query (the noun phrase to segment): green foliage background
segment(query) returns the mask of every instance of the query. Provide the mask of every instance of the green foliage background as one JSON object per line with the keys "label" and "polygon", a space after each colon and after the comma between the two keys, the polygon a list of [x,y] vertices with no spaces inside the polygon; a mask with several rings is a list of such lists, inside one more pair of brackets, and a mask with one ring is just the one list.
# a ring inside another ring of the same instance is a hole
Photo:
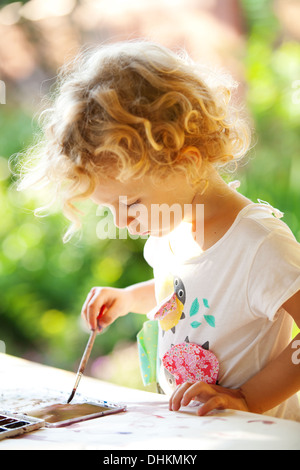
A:
{"label": "green foliage background", "polygon": [[[64,246],[62,236],[67,227],[67,222],[57,210],[45,218],[34,218],[33,211],[39,203],[38,195],[17,193],[7,166],[8,158],[31,144],[36,125],[35,118],[23,107],[7,104],[0,106],[0,284],[0,339],[6,343],[6,353],[31,359],[47,364],[75,371],[87,339],[87,333],[81,326],[79,313],[87,294],[93,285],[106,285],[122,287],[151,278],[152,272],[143,259],[143,240],[99,240],[96,234],[96,227],[99,220],[95,206],[87,203],[82,234]],[[300,241],[300,159],[299,155],[300,115],[300,102],[295,85],[300,78],[300,46],[298,42],[284,39],[281,34],[280,26],[272,13],[270,0],[244,0],[243,4],[248,26],[247,52],[243,59],[248,87],[247,97],[248,105],[253,121],[255,145],[246,160],[247,165],[242,165],[231,178],[241,179],[241,192],[254,201],[258,198],[265,200],[285,213],[284,221],[290,226],[296,237]],[[130,314],[116,321],[101,337],[93,351],[94,358],[111,353],[119,342],[133,342],[144,320],[142,316]],[[136,384],[135,379],[122,379],[126,385]]]}

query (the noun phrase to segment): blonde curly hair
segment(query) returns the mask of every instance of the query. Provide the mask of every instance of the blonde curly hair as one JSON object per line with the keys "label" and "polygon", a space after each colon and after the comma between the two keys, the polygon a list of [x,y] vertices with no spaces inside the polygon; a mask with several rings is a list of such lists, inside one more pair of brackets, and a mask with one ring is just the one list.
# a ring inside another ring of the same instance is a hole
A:
{"label": "blonde curly hair", "polygon": [[74,201],[87,198],[93,193],[98,176],[126,181],[131,178],[139,178],[147,174],[164,179],[175,171],[184,171],[192,184],[198,184],[203,179],[207,162],[218,168],[242,157],[248,149],[250,140],[249,127],[245,119],[231,102],[231,91],[235,84],[216,73],[209,72],[193,62],[184,54],[177,54],[160,45],[145,41],[129,41],[89,49],[80,53],[60,70],[55,91],[50,98],[50,104],[41,115],[43,137],[27,154],[26,160],[30,165],[25,164],[19,189],[38,184],[54,184],[56,196],[62,195],[63,212],[72,223],[65,240],[81,225]]}

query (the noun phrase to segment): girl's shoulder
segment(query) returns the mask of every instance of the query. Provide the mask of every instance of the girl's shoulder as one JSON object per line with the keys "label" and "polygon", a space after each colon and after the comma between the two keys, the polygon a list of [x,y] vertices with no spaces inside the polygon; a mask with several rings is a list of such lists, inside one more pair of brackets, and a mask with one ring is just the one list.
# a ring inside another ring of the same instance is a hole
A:
{"label": "girl's shoulder", "polygon": [[284,217],[284,213],[279,210],[280,209],[275,208],[267,202],[259,199],[257,203],[253,203],[247,206],[243,209],[239,215],[241,219],[252,221],[252,226],[264,233],[268,234],[275,231],[279,234],[294,238],[295,238],[293,233],[289,227],[282,219]]}

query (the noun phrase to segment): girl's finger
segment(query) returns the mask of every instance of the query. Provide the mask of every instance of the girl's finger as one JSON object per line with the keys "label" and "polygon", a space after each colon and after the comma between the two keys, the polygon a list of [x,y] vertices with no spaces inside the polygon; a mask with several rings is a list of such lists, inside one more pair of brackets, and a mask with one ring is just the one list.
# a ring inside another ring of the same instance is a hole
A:
{"label": "girl's finger", "polygon": [[201,402],[205,402],[211,398],[217,395],[218,393],[212,386],[206,383],[202,382],[195,382],[190,388],[186,390],[182,399],[182,405],[186,406],[187,405],[189,404],[191,400],[196,400]]}
{"label": "girl's finger", "polygon": [[[88,300],[86,311],[87,309],[87,319],[89,326],[90,324],[91,329],[95,329],[98,327],[97,322],[97,318],[101,312],[101,308],[105,305],[105,300],[101,294],[102,293],[97,290],[96,289],[93,296]],[[103,311],[102,314],[103,316]]]}
{"label": "girl's finger", "polygon": [[98,328],[100,329],[105,328],[115,321],[118,316],[119,316],[117,312],[115,311],[115,307],[114,302],[111,306],[103,305],[103,311],[98,318]]}
{"label": "girl's finger", "polygon": [[192,385],[191,383],[187,382],[185,384],[179,385],[175,391],[172,395],[169,402],[169,409],[172,411],[178,411],[181,405],[182,398],[184,394]]}
{"label": "girl's finger", "polygon": [[224,409],[228,408],[228,401],[226,396],[217,395],[213,397],[212,397],[201,406],[199,408],[196,413],[200,416],[204,416],[211,411],[219,409]]}
{"label": "girl's finger", "polygon": [[96,289],[95,287],[91,289],[91,290],[87,296],[85,301],[82,307],[81,311],[81,315],[83,319],[87,322],[88,322],[87,317],[87,307],[89,302],[94,295]]}

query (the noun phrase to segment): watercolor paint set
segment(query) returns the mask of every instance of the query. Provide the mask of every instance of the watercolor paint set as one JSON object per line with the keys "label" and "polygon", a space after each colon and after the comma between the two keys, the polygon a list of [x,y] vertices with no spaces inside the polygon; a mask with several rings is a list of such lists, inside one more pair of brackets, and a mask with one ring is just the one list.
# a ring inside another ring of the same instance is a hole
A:
{"label": "watercolor paint set", "polygon": [[106,400],[101,402],[88,402],[72,404],[56,404],[44,407],[40,409],[33,410],[28,412],[29,415],[36,418],[43,419],[46,427],[62,427],[88,420],[105,416],[126,411],[126,406],[119,405],[107,402]]}
{"label": "watercolor paint set", "polygon": [[42,427],[58,428],[109,415],[122,412],[127,411],[127,407],[124,405],[116,404],[105,401],[99,401],[95,402],[89,401],[84,401],[86,402],[73,404],[64,403],[56,403],[40,408],[36,408],[22,413],[10,411],[0,411],[0,440],[7,438],[14,437],[28,432],[37,430]]}
{"label": "watercolor paint set", "polygon": [[33,431],[45,426],[45,421],[42,419],[29,416],[17,413],[12,413],[4,412],[0,411],[0,440],[10,437],[14,437],[24,433]]}

